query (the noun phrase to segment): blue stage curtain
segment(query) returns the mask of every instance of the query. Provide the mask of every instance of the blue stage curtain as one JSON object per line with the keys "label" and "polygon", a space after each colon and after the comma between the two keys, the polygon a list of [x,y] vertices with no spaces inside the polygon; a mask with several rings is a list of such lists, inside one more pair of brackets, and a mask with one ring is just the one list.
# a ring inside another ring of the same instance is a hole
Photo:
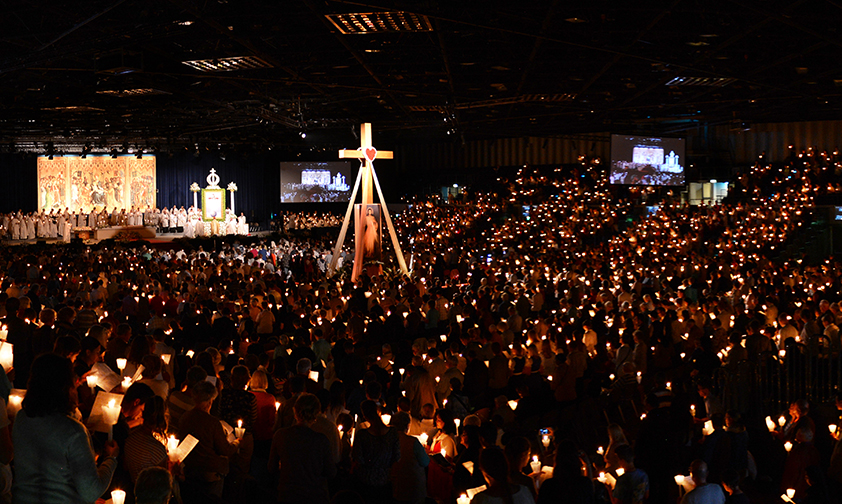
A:
{"label": "blue stage curtain", "polygon": [[37,158],[34,154],[10,154],[2,153],[0,157],[0,176],[3,180],[0,184],[0,212],[4,213],[22,211],[26,213],[34,211],[37,207],[38,201]]}
{"label": "blue stage curtain", "polygon": [[[188,189],[194,181],[202,188],[206,187],[210,169],[214,168],[220,178],[219,187],[227,189],[228,182],[235,182],[238,187],[235,197],[235,210],[238,215],[245,214],[249,222],[262,222],[269,218],[272,213],[276,213],[279,205],[280,183],[279,161],[263,154],[245,155],[230,153],[223,162],[216,152],[204,153],[197,157],[189,152],[172,155],[162,154],[157,157],[157,200],[159,208],[177,206],[186,208],[193,204],[193,193]],[[230,192],[226,192],[226,204],[230,209]],[[201,192],[198,199],[201,206]]]}

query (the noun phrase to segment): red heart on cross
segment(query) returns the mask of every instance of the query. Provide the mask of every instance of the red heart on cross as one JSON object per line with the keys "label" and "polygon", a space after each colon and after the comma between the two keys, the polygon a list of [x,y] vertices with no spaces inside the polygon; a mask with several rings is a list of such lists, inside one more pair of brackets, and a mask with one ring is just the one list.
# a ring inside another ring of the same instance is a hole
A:
{"label": "red heart on cross", "polygon": [[376,149],[372,147],[369,147],[364,150],[364,155],[367,160],[371,163],[373,162],[375,158],[377,153]]}

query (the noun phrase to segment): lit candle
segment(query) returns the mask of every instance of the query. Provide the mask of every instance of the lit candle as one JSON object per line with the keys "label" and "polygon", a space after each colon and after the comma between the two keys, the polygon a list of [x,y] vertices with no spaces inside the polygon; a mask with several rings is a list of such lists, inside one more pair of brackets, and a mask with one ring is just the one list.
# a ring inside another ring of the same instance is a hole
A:
{"label": "lit candle", "polygon": [[671,382],[666,382],[666,389],[670,391],[671,391]]}
{"label": "lit candle", "polygon": [[192,349],[190,351],[189,349],[186,353],[187,356],[192,359],[195,353]]}
{"label": "lit candle", "polygon": [[518,405],[518,401],[516,400],[510,400],[509,402],[508,400],[508,405],[512,411],[515,411],[516,410]]}
{"label": "lit candle", "polygon": [[121,373],[124,371],[127,365],[127,359],[125,358],[117,358],[116,361],[117,366]]}
{"label": "lit candle", "polygon": [[126,491],[118,489],[111,492],[112,500],[112,504],[124,504],[126,496]]}
{"label": "lit candle", "polygon": [[828,427],[830,434],[836,436],[837,426],[836,424],[829,424]]}
{"label": "lit candle", "polygon": [[391,419],[391,415],[389,414],[382,414],[381,417],[381,419],[385,425],[389,425],[389,423]]}
{"label": "lit candle", "polygon": [[543,435],[542,438],[542,445],[545,447],[543,448],[548,448],[550,443],[550,440],[549,435]]}
{"label": "lit candle", "polygon": [[19,395],[11,395],[10,393],[8,402],[7,411],[8,417],[13,420],[18,412],[21,408],[23,396]]}
{"label": "lit candle", "polygon": [[786,424],[786,419],[783,415],[779,417],[778,422],[779,426],[782,427]]}
{"label": "lit candle", "polygon": [[471,500],[466,494],[461,494],[457,499],[457,504],[470,504]]}
{"label": "lit candle", "polygon": [[108,439],[109,441],[113,440],[113,427],[117,422],[119,418],[120,410],[120,405],[116,403],[116,399],[110,399],[108,404],[103,406],[103,421],[110,426]]}
{"label": "lit candle", "polygon": [[784,447],[787,452],[790,452],[792,448],[793,444],[789,441],[788,441],[784,443]]}
{"label": "lit candle", "polygon": [[789,488],[786,490],[786,494],[789,499],[793,499],[795,495],[795,490],[791,488]]}
{"label": "lit candle", "polygon": [[93,393],[95,386],[96,388],[97,377],[93,375],[88,375],[87,377],[86,375],[86,380],[87,384],[91,390],[92,394]]}
{"label": "lit candle", "polygon": [[420,441],[422,445],[426,446],[428,441],[428,434],[426,433],[422,433],[417,437],[419,437],[419,441]]}
{"label": "lit candle", "polygon": [[690,408],[691,414],[694,418],[696,414],[696,409],[695,405],[692,405],[691,403]]}
{"label": "lit candle", "polygon": [[774,432],[776,428],[776,424],[775,423],[771,418],[770,416],[766,416],[765,420],[767,427],[770,432]]}
{"label": "lit candle", "polygon": [[538,459],[538,455],[533,455],[531,463],[530,461],[530,466],[532,470],[532,473],[536,473],[540,472],[541,467],[541,463]]}
{"label": "lit candle", "polygon": [[405,369],[403,368],[399,368],[399,373],[401,376],[402,377],[405,371]]}
{"label": "lit candle", "polygon": [[637,373],[637,380],[638,384],[640,384],[642,380],[642,374],[639,370]]}
{"label": "lit candle", "polygon": [[245,429],[242,426],[242,419],[241,419],[237,421],[237,428],[235,428],[235,436],[238,440],[243,438]]}
{"label": "lit candle", "polygon": [[128,389],[132,384],[132,378],[128,376],[127,376],[123,378],[122,383],[122,387],[124,391],[127,391]]}
{"label": "lit candle", "polygon": [[281,405],[281,403],[277,401],[275,403],[276,411],[278,411]]}
{"label": "lit candle", "polygon": [[167,451],[170,461],[175,462],[177,461],[177,451],[179,440],[172,435],[170,435],[167,440]]}
{"label": "lit candle", "polygon": [[604,455],[604,450],[603,446],[599,446],[597,450],[597,453],[600,455]]}
{"label": "lit candle", "polygon": [[683,486],[685,478],[685,476],[680,474],[675,476],[674,477],[675,481],[679,486]]}
{"label": "lit candle", "polygon": [[714,428],[711,420],[707,420],[704,425],[703,430],[704,435],[710,435],[714,432]]}

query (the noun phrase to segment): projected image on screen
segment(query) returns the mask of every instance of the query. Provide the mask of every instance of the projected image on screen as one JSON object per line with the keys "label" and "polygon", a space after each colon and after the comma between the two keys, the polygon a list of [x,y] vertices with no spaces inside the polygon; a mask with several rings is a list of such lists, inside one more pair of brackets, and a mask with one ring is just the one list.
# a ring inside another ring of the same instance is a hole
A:
{"label": "projected image on screen", "polygon": [[280,198],[282,203],[309,203],[332,202],[347,202],[351,194],[351,171],[349,162],[285,162],[280,164],[281,176],[281,194]]}
{"label": "projected image on screen", "polygon": [[683,185],[685,181],[685,140],[678,138],[644,137],[620,135],[612,135],[611,151],[610,182],[614,184],[641,185]]}

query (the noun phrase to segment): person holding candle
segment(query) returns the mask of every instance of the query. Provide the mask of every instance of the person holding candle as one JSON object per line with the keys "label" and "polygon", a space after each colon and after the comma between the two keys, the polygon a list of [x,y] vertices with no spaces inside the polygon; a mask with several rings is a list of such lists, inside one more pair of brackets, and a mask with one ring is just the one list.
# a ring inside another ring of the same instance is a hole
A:
{"label": "person holding candle", "polygon": [[32,326],[19,317],[18,314],[21,306],[21,302],[19,298],[10,297],[6,302],[6,317],[0,320],[0,325],[6,326],[8,330],[6,341],[15,346],[13,366],[15,371],[13,381],[16,388],[26,388],[26,384],[29,376],[29,371],[33,358],[31,351]]}
{"label": "person holding candle", "polygon": [[207,372],[202,368],[198,366],[192,366],[187,370],[185,383],[182,389],[173,390],[170,394],[167,400],[167,416],[170,433],[176,432],[182,415],[194,406],[194,402],[192,398],[192,387],[207,378]]}
{"label": "person holding candle", "polygon": [[356,432],[352,455],[354,463],[354,477],[362,484],[361,493],[371,502],[387,502],[391,495],[390,476],[391,467],[399,460],[401,454],[398,430],[383,423],[376,402],[367,399],[361,405],[362,416],[369,424],[368,429],[360,429]]}
{"label": "person holding candle", "polygon": [[553,476],[542,483],[536,504],[551,504],[562,502],[569,504],[588,504],[595,501],[595,488],[593,479],[583,473],[583,467],[590,467],[586,455],[578,450],[572,441],[564,440],[558,446],[556,452]]}
{"label": "person holding candle", "polygon": [[[0,397],[0,502],[11,502],[11,490],[13,479],[12,470],[10,464],[14,456],[14,451],[11,436],[11,426],[10,416],[14,419],[14,413],[8,415],[6,402]],[[10,396],[11,400],[20,399],[19,396]]]}
{"label": "person holding candle", "polygon": [[70,416],[75,408],[75,379],[70,361],[55,354],[43,354],[34,361],[26,395],[22,404],[22,411],[17,415],[13,432],[13,443],[28,448],[17,453],[15,462],[16,478],[13,488],[13,503],[25,504],[36,502],[47,504],[91,504],[107,490],[117,465],[118,446],[115,442],[109,441],[105,443],[98,468],[88,432],[84,426]]}
{"label": "person holding candle", "polygon": [[[249,470],[254,449],[254,423],[258,413],[256,396],[245,389],[251,377],[248,368],[242,365],[237,365],[231,371],[231,379],[230,386],[223,389],[219,394],[219,418],[232,426],[237,426],[240,421],[244,430],[239,443],[239,451],[230,458],[230,470],[226,491],[238,492],[237,488],[241,487]],[[271,407],[274,408],[274,401]]]}
{"label": "person holding candle", "polygon": [[617,455],[617,449],[621,446],[630,446],[622,427],[618,424],[613,423],[608,425],[607,430],[609,437],[609,444],[604,457],[606,471],[612,471],[619,467],[620,467],[620,461]]}
{"label": "person holding candle", "polygon": [[229,458],[236,453],[240,442],[239,438],[230,443],[219,419],[210,414],[211,407],[218,393],[216,386],[206,381],[201,381],[194,386],[192,392],[194,407],[182,415],[179,423],[178,438],[183,440],[190,434],[199,442],[183,462],[185,481],[185,493],[200,498],[221,498],[224,478],[229,472]]}
{"label": "person holding candle", "polygon": [[503,449],[509,466],[509,482],[516,485],[520,485],[529,489],[535,499],[537,499],[537,495],[536,480],[524,473],[522,468],[529,466],[530,458],[532,454],[530,442],[524,437],[521,436],[510,439]]}
{"label": "person holding candle", "polygon": [[708,474],[708,466],[703,460],[697,459],[692,462],[690,466],[690,477],[694,484],[694,488],[682,497],[680,504],[725,504],[726,498],[721,486],[717,484],[707,482]]}
{"label": "person holding candle", "polygon": [[156,466],[167,468],[167,450],[160,440],[166,438],[167,424],[165,414],[165,407],[163,399],[156,395],[145,400],[142,416],[144,423],[131,432],[125,443],[123,459],[132,483],[136,483],[140,473],[144,468]]}
{"label": "person holding candle", "polygon": [[803,427],[808,429],[815,433],[816,429],[815,423],[809,415],[809,402],[805,399],[800,399],[791,403],[788,411],[791,418],[782,426],[780,433],[782,441],[794,441],[798,430]]}
{"label": "person holding candle", "polygon": [[336,466],[333,462],[329,440],[322,434],[314,431],[309,427],[315,422],[320,409],[320,402],[313,394],[303,393],[297,397],[294,408],[296,425],[278,430],[274,436],[270,453],[268,468],[271,474],[278,474],[278,502],[289,504],[307,503],[312,504],[328,504],[330,500],[327,482],[336,475]]}
{"label": "person holding candle", "polygon": [[614,487],[611,494],[611,500],[612,504],[641,504],[648,500],[649,496],[649,479],[647,474],[642,470],[636,467],[634,463],[634,452],[632,448],[626,444],[617,448],[617,456],[619,460],[619,469],[623,470],[622,475],[618,469],[618,476]]}
{"label": "person holding candle", "polygon": [[473,504],[534,504],[534,499],[531,492],[525,486],[509,483],[509,466],[503,451],[495,447],[483,450],[480,456],[480,469],[486,481],[487,489],[475,495],[472,501]]}
{"label": "person holding candle", "polygon": [[[456,429],[452,414],[448,409],[438,409],[435,413],[434,420],[436,428],[435,434],[428,441],[428,452],[433,456],[433,460],[428,469],[428,492],[430,496],[438,500],[444,500],[449,499],[453,488],[453,471],[449,464],[456,455],[456,443],[453,437],[456,433]],[[438,461],[443,456],[444,461]]]}
{"label": "person holding candle", "polygon": [[249,380],[249,391],[255,398],[257,411],[253,426],[253,431],[255,442],[255,456],[261,454],[264,459],[268,457],[270,447],[273,434],[273,427],[278,410],[275,405],[276,401],[275,397],[267,392],[269,382],[268,377],[265,371],[261,369],[256,369]]}
{"label": "person holding candle", "polygon": [[157,379],[163,368],[163,363],[160,356],[153,354],[148,354],[142,358],[143,371],[137,383],[143,383],[147,385],[153,390],[156,395],[160,397],[166,402],[169,392],[168,374],[164,379]]}
{"label": "person holding candle", "polygon": [[399,432],[400,454],[399,460],[391,467],[392,496],[394,500],[403,504],[422,504],[426,497],[426,476],[424,468],[428,466],[430,461],[429,457],[417,438],[406,434],[410,423],[410,417],[408,413],[398,411],[391,420],[391,425]]}
{"label": "person holding candle", "polygon": [[795,433],[795,444],[787,454],[782,475],[780,488],[783,493],[788,489],[795,489],[795,499],[804,499],[809,485],[806,480],[807,468],[820,464],[820,455],[813,443],[814,433],[807,424],[802,424]]}

